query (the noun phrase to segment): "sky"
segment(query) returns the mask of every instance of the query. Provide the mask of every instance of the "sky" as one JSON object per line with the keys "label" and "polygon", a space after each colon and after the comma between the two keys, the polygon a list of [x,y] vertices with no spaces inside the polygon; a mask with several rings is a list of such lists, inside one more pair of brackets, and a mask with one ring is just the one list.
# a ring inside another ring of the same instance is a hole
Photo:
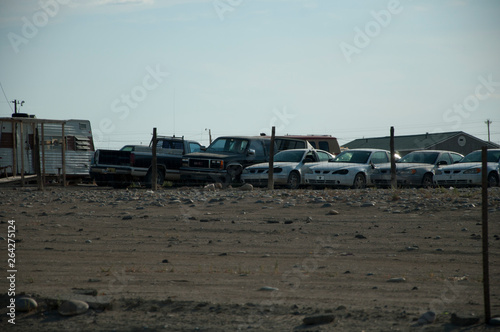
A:
{"label": "sky", "polygon": [[127,144],[149,144],[154,126],[160,135],[177,135],[209,145],[209,131],[213,138],[224,135],[257,135],[263,132],[270,134],[273,125],[277,135],[294,134],[333,135],[341,145],[358,138],[388,136],[392,125],[397,135],[463,131],[484,140],[488,139],[487,119],[491,121],[490,128],[491,142],[500,143],[500,0],[484,0],[217,0],[6,0],[0,2],[0,117],[10,117],[14,109],[13,100],[25,101],[18,111],[46,119],[86,119],[91,121],[95,146],[99,148],[119,148]]}

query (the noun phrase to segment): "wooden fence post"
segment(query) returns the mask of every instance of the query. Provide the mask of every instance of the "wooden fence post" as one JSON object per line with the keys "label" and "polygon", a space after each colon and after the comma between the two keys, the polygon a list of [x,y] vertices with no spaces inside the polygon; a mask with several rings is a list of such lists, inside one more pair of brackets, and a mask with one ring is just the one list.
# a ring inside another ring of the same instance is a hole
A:
{"label": "wooden fence post", "polygon": [[484,300],[485,320],[488,324],[491,318],[490,297],[489,263],[488,238],[488,183],[487,160],[487,146],[483,146],[482,149],[482,251],[483,273],[483,288]]}
{"label": "wooden fence post", "polygon": [[394,135],[394,127],[391,126],[390,131],[390,150],[391,160],[390,158],[391,166],[391,188],[393,189],[397,188],[396,167],[395,160],[395,156]]}
{"label": "wooden fence post", "polygon": [[268,175],[268,189],[273,190],[274,188],[274,153],[275,133],[275,128],[273,125],[272,130],[270,148],[269,166]]}
{"label": "wooden fence post", "polygon": [[152,171],[151,182],[151,189],[154,191],[158,190],[157,189],[157,128],[153,128],[152,150],[152,168],[151,173]]}

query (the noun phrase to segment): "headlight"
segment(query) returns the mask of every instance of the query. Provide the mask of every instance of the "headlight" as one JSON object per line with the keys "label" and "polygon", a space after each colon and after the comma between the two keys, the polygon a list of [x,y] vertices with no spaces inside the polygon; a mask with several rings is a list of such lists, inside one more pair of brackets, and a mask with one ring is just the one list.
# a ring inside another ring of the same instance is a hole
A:
{"label": "headlight", "polygon": [[435,173],[435,175],[442,175],[443,173],[444,172],[440,170],[436,170]]}
{"label": "headlight", "polygon": [[276,167],[277,168],[273,168],[273,172],[276,173],[280,173],[284,170],[282,168]]}
{"label": "headlight", "polygon": [[343,170],[338,170],[333,172],[332,174],[335,174],[344,175],[348,174],[349,171],[346,169],[341,169]]}
{"label": "headlight", "polygon": [[242,174],[246,174],[250,173],[249,169],[245,168],[244,170],[243,168]]}
{"label": "headlight", "polygon": [[401,175],[413,175],[417,173],[417,170],[415,169],[405,169],[407,170],[403,170],[398,173]]}
{"label": "headlight", "polygon": [[210,168],[221,169],[225,168],[224,167],[224,163],[223,160],[210,160]]}
{"label": "headlight", "polygon": [[477,174],[481,172],[481,168],[473,168],[471,169],[466,170],[462,173],[465,174]]}
{"label": "headlight", "polygon": [[380,174],[381,173],[380,169],[373,169],[372,172],[372,174]]}
{"label": "headlight", "polygon": [[304,169],[304,174],[313,174],[313,170],[308,167]]}

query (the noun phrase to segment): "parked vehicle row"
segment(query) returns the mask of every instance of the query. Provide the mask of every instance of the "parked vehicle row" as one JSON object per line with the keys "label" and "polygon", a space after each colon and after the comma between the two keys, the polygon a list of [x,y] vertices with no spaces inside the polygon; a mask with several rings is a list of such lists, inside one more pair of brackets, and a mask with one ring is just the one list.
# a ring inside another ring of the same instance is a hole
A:
{"label": "parked vehicle row", "polygon": [[[278,165],[273,167],[279,171],[274,177],[275,183],[284,184],[290,188],[296,188],[297,184],[318,187],[348,187],[356,189],[361,189],[367,186],[386,187],[391,186],[391,175],[390,152],[385,150],[371,149],[353,149],[344,151],[334,158],[330,158],[326,161],[305,161],[303,150],[288,150],[286,155],[291,156],[295,154],[302,156],[296,159],[292,167],[287,168],[287,172],[282,172],[280,165],[282,158],[279,154],[274,157]],[[408,154],[396,161],[396,177],[397,185],[401,187],[431,187],[437,185],[470,186],[482,184],[481,151],[475,151],[465,156],[455,152],[439,150],[419,150]],[[267,173],[268,163],[250,167],[243,171],[242,179],[246,182],[256,185],[267,185]],[[487,153],[488,163],[487,176],[489,186],[499,186],[500,162],[500,149],[492,150]],[[288,174],[296,174],[296,180]]]}
{"label": "parked vehicle row", "polygon": [[[340,152],[336,139],[330,136],[281,136],[275,138],[273,164],[273,177],[275,185],[295,189],[301,186],[326,187],[347,187],[359,189],[369,186],[386,187],[391,186],[391,157],[389,151],[380,149],[353,149]],[[227,136],[219,137],[206,148],[196,142],[177,137],[159,137],[157,147],[157,182],[162,185],[165,180],[187,183],[198,182],[248,183],[258,186],[267,186],[271,148],[271,137],[262,136]],[[436,185],[480,185],[482,180],[481,151],[475,151],[466,156],[451,151],[435,150],[419,150],[410,153],[401,158],[395,154],[397,186],[430,187]],[[135,181],[151,185],[152,165],[152,143],[150,146],[128,145],[119,150],[96,150],[90,170],[91,177],[99,184],[119,186],[126,186]],[[488,150],[488,182],[490,186],[499,186],[500,149]],[[330,151],[314,148],[319,145],[329,149]]]}

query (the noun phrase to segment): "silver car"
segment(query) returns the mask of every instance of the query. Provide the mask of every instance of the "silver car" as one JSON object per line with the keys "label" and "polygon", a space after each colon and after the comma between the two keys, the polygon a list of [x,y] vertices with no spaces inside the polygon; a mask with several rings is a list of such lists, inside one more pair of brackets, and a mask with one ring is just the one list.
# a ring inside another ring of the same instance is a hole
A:
{"label": "silver car", "polygon": [[[307,165],[314,163],[325,163],[334,158],[334,155],[322,150],[308,149],[292,149],[279,152],[274,156],[273,175],[275,185],[284,185],[291,189],[296,189],[304,183],[303,176],[303,172]],[[241,178],[245,183],[249,183],[258,186],[266,186],[268,182],[268,177],[269,163],[261,163],[244,168]]]}
{"label": "silver car", "polygon": [[[462,160],[463,155],[455,152],[439,150],[421,150],[414,151],[404,156],[396,162],[396,177],[398,186],[404,186],[429,187],[433,186],[433,178],[435,170],[442,166],[454,164]],[[371,173],[371,178],[374,184],[379,187],[387,187],[391,185],[391,165],[390,163],[376,166]]]}
{"label": "silver car", "polygon": [[[443,167],[437,170],[434,179],[435,184],[442,186],[447,185],[462,186],[473,185],[481,185],[482,181],[482,150],[478,150],[468,154],[459,163],[449,166]],[[500,149],[492,149],[487,151],[487,173],[488,185],[491,187],[499,185],[500,161]]]}

